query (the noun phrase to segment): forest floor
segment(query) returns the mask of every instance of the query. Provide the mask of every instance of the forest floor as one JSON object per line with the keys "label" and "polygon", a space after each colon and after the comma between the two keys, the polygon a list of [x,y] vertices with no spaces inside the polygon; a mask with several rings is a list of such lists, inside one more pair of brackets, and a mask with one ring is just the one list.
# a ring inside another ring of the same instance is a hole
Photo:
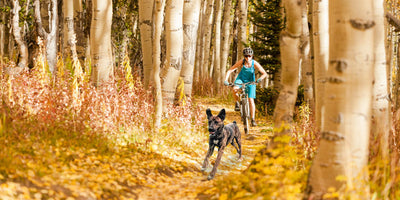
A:
{"label": "forest floor", "polygon": [[[242,134],[242,151],[243,159],[239,161],[237,152],[231,144],[226,148],[214,180],[208,181],[207,179],[217,154],[217,149],[210,159],[211,164],[204,173],[200,169],[208,148],[208,137],[206,121],[201,129],[194,133],[190,130],[181,130],[168,125],[164,127],[165,137],[169,137],[168,141],[178,141],[174,144],[159,143],[160,138],[150,138],[141,146],[135,143],[130,143],[122,145],[112,145],[105,139],[95,136],[87,138],[77,135],[73,135],[68,131],[49,133],[41,132],[37,134],[29,134],[0,131],[0,146],[4,148],[0,152],[0,199],[64,199],[68,200],[105,199],[136,199],[140,200],[149,199],[153,200],[172,199],[224,199],[217,191],[216,184],[234,175],[241,174],[249,166],[258,150],[264,147],[272,133],[271,122],[265,118],[257,118],[258,127],[251,127],[249,135],[245,135],[238,113],[233,110],[233,103],[226,104],[212,98],[196,98],[193,105],[198,106],[205,120],[206,109],[210,108],[215,115],[223,108],[227,109],[225,123],[237,122]],[[278,176],[273,180],[281,180]]]}
{"label": "forest floor", "polygon": [[233,105],[228,105],[217,101],[216,99],[205,98],[203,99],[197,99],[196,102],[204,111],[208,108],[212,109],[212,114],[217,115],[222,108],[225,108],[226,114],[225,124],[236,121],[241,131],[242,137],[242,152],[243,159],[239,161],[237,152],[232,145],[228,145],[224,153],[216,175],[214,179],[209,181],[207,177],[211,170],[217,154],[217,150],[215,150],[213,155],[210,160],[211,164],[205,172],[200,171],[208,146],[208,137],[198,139],[204,141],[204,148],[200,151],[201,153],[180,161],[185,162],[191,167],[185,170],[181,173],[165,173],[154,178],[152,187],[145,187],[137,188],[135,192],[138,196],[138,199],[198,199],[203,200],[217,197],[213,194],[210,194],[215,181],[220,181],[229,176],[235,174],[239,174],[249,166],[258,150],[264,147],[272,133],[272,125],[265,118],[256,120],[258,124],[256,127],[251,127],[249,135],[244,133],[243,125],[241,121],[239,112],[234,112]]}

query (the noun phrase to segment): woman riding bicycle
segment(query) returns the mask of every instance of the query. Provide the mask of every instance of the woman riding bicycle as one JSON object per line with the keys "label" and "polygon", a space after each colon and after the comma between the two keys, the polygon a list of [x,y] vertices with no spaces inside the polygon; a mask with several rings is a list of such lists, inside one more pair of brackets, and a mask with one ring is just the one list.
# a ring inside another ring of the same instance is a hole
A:
{"label": "woman riding bicycle", "polygon": [[[267,74],[261,65],[256,61],[252,59],[253,55],[253,50],[249,47],[243,48],[243,53],[244,59],[238,61],[227,71],[224,83],[225,85],[229,85],[228,79],[231,73],[240,67],[240,71],[234,83],[235,85],[233,88],[234,97],[235,101],[235,111],[239,111],[241,109],[239,108],[238,95],[237,95],[239,88],[242,86],[239,84],[255,81],[255,68],[263,75],[257,79],[257,83],[259,82],[267,76]],[[256,85],[248,85],[246,89],[248,96],[250,104],[251,126],[256,126],[255,117],[255,105],[254,100],[256,97]]]}

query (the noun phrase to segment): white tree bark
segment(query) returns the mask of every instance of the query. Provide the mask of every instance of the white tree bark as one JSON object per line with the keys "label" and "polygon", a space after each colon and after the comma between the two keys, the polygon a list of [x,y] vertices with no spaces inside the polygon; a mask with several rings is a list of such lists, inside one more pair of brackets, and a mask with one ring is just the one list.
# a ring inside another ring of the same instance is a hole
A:
{"label": "white tree bark", "polygon": [[[355,195],[353,199],[369,199],[367,166],[368,158],[368,146],[370,130],[373,71],[374,63],[374,28],[376,21],[373,16],[372,1],[358,0],[351,1],[343,0],[329,1],[330,44],[329,53],[329,66],[326,78],[327,83],[325,89],[330,92],[325,94],[324,99],[326,110],[323,117],[324,121],[321,131],[321,137],[318,151],[313,161],[309,177],[309,193],[313,199],[320,199],[326,193],[329,188],[351,192]],[[338,181],[337,176],[346,177],[346,182]]]}
{"label": "white tree bark", "polygon": [[20,56],[18,67],[23,68],[21,69],[26,69],[28,64],[28,49],[26,43],[23,39],[21,33],[21,29],[19,26],[19,12],[21,9],[20,5],[18,0],[14,0],[12,1],[13,5],[13,11],[12,9],[13,14],[12,21],[13,35],[15,40],[18,45]]}
{"label": "white tree bark", "polygon": [[318,131],[321,129],[322,123],[324,121],[323,116],[325,110],[324,105],[323,99],[325,92],[325,80],[326,72],[328,68],[329,50],[329,17],[328,0],[314,0],[313,5],[313,31],[314,57],[314,73],[315,101],[315,123]]}
{"label": "white tree bark", "polygon": [[232,0],[225,0],[224,7],[223,15],[222,20],[223,18],[222,27],[222,33],[221,52],[220,66],[221,70],[221,77],[225,77],[227,68],[228,62],[227,63],[230,47],[230,34],[232,18],[231,14],[232,4]]}
{"label": "white tree bark", "polygon": [[248,4],[248,0],[241,0],[239,1],[238,2],[239,12],[238,31],[238,37],[237,56],[237,60],[241,59],[243,55],[242,54],[243,48],[244,50],[244,45],[247,44],[247,18]]}
{"label": "white tree bark", "polygon": [[95,85],[99,85],[103,82],[108,81],[112,78],[113,74],[113,62],[111,42],[111,35],[112,13],[112,0],[93,0],[92,15],[91,29],[90,36],[91,58],[92,62],[92,80]]}
{"label": "white tree bark", "polygon": [[203,27],[203,39],[202,50],[203,48],[202,56],[202,60],[200,66],[202,67],[201,74],[201,78],[204,78],[209,77],[209,69],[210,49],[212,32],[213,10],[214,0],[208,0],[207,2],[206,13],[204,16],[203,20],[204,20],[202,25]]}
{"label": "white tree bark", "polygon": [[[7,41],[6,36],[6,23],[7,25],[6,18],[6,13],[4,12],[3,11],[0,15],[1,17],[1,21],[4,22],[0,24],[0,58],[4,58],[5,56],[5,42]],[[0,7],[4,7],[6,5],[4,0],[1,0],[0,3]]]}
{"label": "white tree bark", "polygon": [[57,54],[58,50],[57,45],[58,22],[58,9],[57,0],[51,0],[50,3],[49,7],[50,7],[48,15],[49,17],[49,23],[48,27],[49,31],[47,33],[43,26],[41,14],[40,2],[39,0],[35,0],[34,5],[35,3],[35,17],[39,32],[39,36],[40,36],[45,40],[46,52],[46,57],[49,68],[49,70],[53,75],[56,71],[57,58]]}
{"label": "white tree bark", "polygon": [[154,0],[139,0],[139,19],[141,38],[143,61],[144,84],[144,85],[147,89],[153,76],[152,75],[152,67],[153,69],[152,60],[152,40],[151,36],[152,20],[152,15]]}
{"label": "white tree bark", "polygon": [[196,55],[196,47],[197,35],[199,24],[199,18],[201,2],[200,0],[186,0],[184,4],[183,11],[183,33],[184,31],[183,37],[184,41],[183,42],[183,64],[182,69],[180,75],[184,82],[184,92],[187,97],[191,97],[192,93],[193,79],[194,67]]}
{"label": "white tree bark", "polygon": [[174,102],[176,89],[177,84],[182,66],[183,40],[182,20],[183,12],[183,0],[167,0],[166,11],[165,25],[166,37],[166,55],[167,59],[166,74],[163,81],[162,86],[163,102],[163,106],[164,110],[171,104]]}
{"label": "white tree bark", "polygon": [[287,18],[286,29],[281,34],[280,42],[281,56],[281,83],[283,87],[279,94],[276,104],[273,117],[274,121],[275,135],[287,134],[290,130],[290,126],[293,120],[293,116],[294,108],[297,96],[297,90],[299,79],[299,73],[300,51],[299,47],[300,43],[300,38],[302,31],[302,10],[305,1],[303,0],[299,4],[297,0],[285,0],[283,4],[286,11],[286,20]]}
{"label": "white tree bark", "polygon": [[201,75],[202,68],[201,64],[203,55],[203,37],[204,27],[203,27],[205,11],[206,9],[204,8],[207,2],[206,1],[202,1],[200,8],[199,24],[197,40],[196,41],[196,57],[195,62],[194,77],[194,81],[195,83],[199,82]]}
{"label": "white tree bark", "polygon": [[64,53],[65,57],[73,56],[73,60],[77,60],[78,59],[76,49],[76,36],[74,26],[74,15],[75,11],[74,6],[74,1],[63,1],[63,12],[64,18],[63,27],[64,41],[63,39],[64,45],[63,43]]}
{"label": "white tree bark", "polygon": [[214,44],[213,51],[214,49],[214,60],[213,65],[214,65],[213,69],[214,73],[213,79],[214,81],[215,91],[218,93],[220,89],[221,85],[221,81],[225,78],[221,76],[221,67],[220,69],[221,63],[221,59],[220,61],[221,55],[221,26],[222,6],[222,0],[216,0],[216,2],[215,23]]}
{"label": "white tree bark", "polygon": [[375,17],[376,24],[374,28],[374,32],[375,36],[374,41],[374,66],[375,64],[374,71],[373,98],[372,103],[372,114],[371,137],[379,138],[380,142],[380,146],[379,150],[383,159],[388,159],[389,153],[389,146],[388,144],[389,140],[390,120],[389,114],[390,108],[389,96],[388,91],[388,81],[387,66],[385,48],[385,40],[384,17],[384,0],[374,0],[373,2]]}
{"label": "white tree bark", "polygon": [[155,115],[154,127],[158,128],[161,126],[162,110],[162,104],[163,106],[162,97],[162,92],[161,87],[162,87],[160,78],[161,58],[161,43],[160,45],[161,37],[163,20],[164,16],[165,2],[167,0],[156,0],[154,4],[153,15],[152,38],[153,36],[153,61],[152,59],[153,67],[153,79],[154,83]]}
{"label": "white tree bark", "polygon": [[304,3],[304,8],[301,10],[303,11],[302,16],[302,34],[300,39],[301,46],[300,44],[301,56],[301,69],[302,74],[301,81],[304,87],[304,99],[305,101],[311,109],[312,111],[316,110],[314,108],[314,101],[313,80],[312,65],[311,61],[310,44],[310,38],[308,22],[308,14],[307,9],[305,4]]}

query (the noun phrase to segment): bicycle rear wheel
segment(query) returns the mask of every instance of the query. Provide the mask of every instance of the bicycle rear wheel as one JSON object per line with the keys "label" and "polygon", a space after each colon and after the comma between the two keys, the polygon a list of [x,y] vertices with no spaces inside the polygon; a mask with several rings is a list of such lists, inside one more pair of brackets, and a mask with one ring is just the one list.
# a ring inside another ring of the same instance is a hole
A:
{"label": "bicycle rear wheel", "polygon": [[242,115],[242,119],[244,126],[244,130],[245,134],[248,134],[249,132],[249,109],[248,100],[247,98],[243,98],[242,101],[242,108],[241,108],[243,112]]}

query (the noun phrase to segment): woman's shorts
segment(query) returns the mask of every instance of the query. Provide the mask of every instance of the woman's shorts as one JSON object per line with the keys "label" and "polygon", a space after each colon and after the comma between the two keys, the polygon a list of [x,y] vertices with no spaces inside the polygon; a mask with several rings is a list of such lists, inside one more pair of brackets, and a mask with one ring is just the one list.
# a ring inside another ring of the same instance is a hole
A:
{"label": "woman's shorts", "polygon": [[[248,92],[248,97],[251,98],[255,99],[256,97],[256,85],[247,85],[246,90],[247,94]],[[240,89],[242,86],[241,84],[244,82],[240,79],[236,79],[234,83],[237,87],[238,85]]]}

